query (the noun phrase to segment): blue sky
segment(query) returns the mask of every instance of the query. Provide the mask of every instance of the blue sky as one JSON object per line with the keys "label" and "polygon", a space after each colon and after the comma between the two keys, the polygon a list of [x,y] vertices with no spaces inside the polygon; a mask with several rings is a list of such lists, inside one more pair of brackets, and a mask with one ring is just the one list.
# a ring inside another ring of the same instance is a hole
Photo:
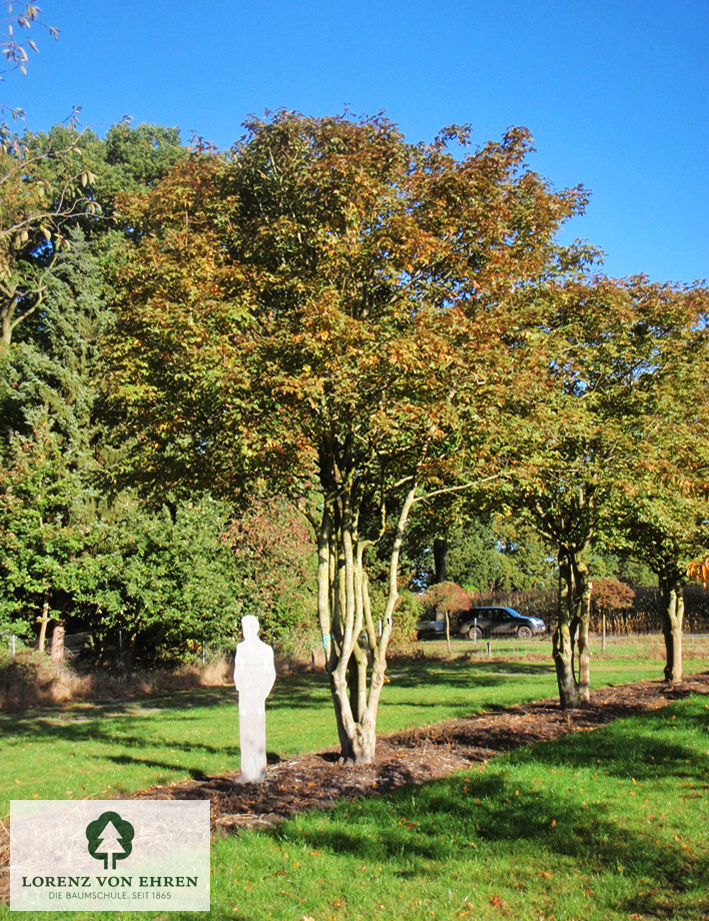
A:
{"label": "blue sky", "polygon": [[406,0],[270,0],[40,0],[43,20],[62,29],[58,43],[36,31],[40,54],[32,57],[28,75],[10,74],[0,88],[0,102],[26,109],[26,126],[40,131],[65,118],[75,104],[82,106],[82,122],[101,132],[121,117],[180,127],[185,140],[192,131],[225,148],[240,136],[244,117],[284,107],[311,115],[340,114],[347,104],[356,114],[384,111],[412,141],[428,140],[450,123],[471,124],[474,145],[499,137],[510,124],[530,127],[537,146],[531,165],[559,187],[583,183],[593,194],[586,214],[566,227],[564,238],[584,237],[606,251],[605,270],[614,277],[644,272],[654,280],[690,281],[709,277],[709,8],[707,0]]}

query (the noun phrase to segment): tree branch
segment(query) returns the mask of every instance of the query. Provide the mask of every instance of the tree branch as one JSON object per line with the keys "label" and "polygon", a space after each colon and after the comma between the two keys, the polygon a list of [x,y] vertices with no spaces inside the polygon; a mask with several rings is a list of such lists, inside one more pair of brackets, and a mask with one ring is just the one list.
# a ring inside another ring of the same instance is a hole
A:
{"label": "tree branch", "polygon": [[436,496],[456,492],[462,491],[505,476],[505,473],[498,473],[488,477],[462,484],[454,486],[442,488],[417,497],[412,501],[415,503],[428,500]]}

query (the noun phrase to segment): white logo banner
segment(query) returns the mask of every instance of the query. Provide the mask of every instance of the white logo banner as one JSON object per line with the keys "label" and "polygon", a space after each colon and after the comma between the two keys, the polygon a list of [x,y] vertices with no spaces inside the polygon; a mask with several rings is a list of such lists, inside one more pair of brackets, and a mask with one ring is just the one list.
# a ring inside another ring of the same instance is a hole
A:
{"label": "white logo banner", "polygon": [[80,801],[12,801],[10,828],[10,910],[28,911],[123,910],[208,911],[210,907],[210,847],[209,802],[205,800],[176,801],[158,800],[84,800]]}

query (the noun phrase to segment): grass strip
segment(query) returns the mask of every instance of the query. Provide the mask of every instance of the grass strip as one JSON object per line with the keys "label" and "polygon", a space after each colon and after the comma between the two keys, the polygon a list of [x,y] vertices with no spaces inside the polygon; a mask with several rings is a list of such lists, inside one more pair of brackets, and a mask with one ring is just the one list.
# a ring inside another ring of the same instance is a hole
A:
{"label": "grass strip", "polygon": [[[663,709],[518,751],[475,769],[424,786],[357,802],[344,802],[328,812],[302,814],[270,833],[245,831],[237,837],[219,838],[212,845],[212,919],[244,921],[392,921],[396,919],[523,919],[527,921],[646,921],[662,918],[704,921],[709,914],[709,807],[707,767],[709,740],[709,698],[699,695]],[[122,918],[185,921],[192,913],[124,912]],[[111,913],[66,912],[67,921],[102,917]],[[0,919],[11,917],[3,908]]]}

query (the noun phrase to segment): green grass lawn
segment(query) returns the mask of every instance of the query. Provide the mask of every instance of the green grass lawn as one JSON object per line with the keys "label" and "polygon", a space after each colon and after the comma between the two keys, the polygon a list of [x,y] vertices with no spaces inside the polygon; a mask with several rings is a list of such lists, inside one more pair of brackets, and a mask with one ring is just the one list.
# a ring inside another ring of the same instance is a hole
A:
{"label": "green grass lawn", "polygon": [[[212,909],[208,916],[215,921],[343,921],[417,919],[518,919],[522,921],[622,921],[668,919],[703,921],[709,916],[709,697],[696,696],[659,711],[525,749],[441,781],[358,802],[344,802],[332,810],[300,815],[272,832],[249,832],[214,840],[212,852]],[[122,917],[169,921],[195,917],[189,912],[122,913]],[[104,917],[104,913],[64,912],[67,921]],[[0,909],[0,918],[9,920],[9,909]],[[50,913],[36,913],[35,919],[50,919]]]}
{"label": "green grass lawn", "polygon": [[[233,688],[206,688],[174,693],[168,697],[138,699],[105,705],[77,704],[14,715],[0,714],[2,753],[0,760],[0,816],[8,815],[10,799],[111,798],[161,783],[238,770],[238,708]],[[470,642],[453,644],[458,657],[450,660],[435,656],[441,652],[436,643],[422,645],[429,657],[392,662],[380,709],[378,732],[385,733],[475,713],[495,707],[552,696],[558,692],[548,642],[495,641],[495,651],[506,658],[487,660],[482,651],[469,658]],[[267,704],[268,756],[272,760],[335,745],[337,737],[325,674],[312,673],[279,679]],[[661,677],[662,663],[640,655],[636,640],[616,644],[592,663],[594,686]],[[686,671],[706,669],[706,659],[686,659]]]}
{"label": "green grass lawn", "polygon": [[707,774],[709,707],[704,697],[661,711],[523,750],[447,780],[358,803],[344,803],[328,813],[301,815],[271,835],[252,833],[215,842],[215,861],[219,869],[212,898],[213,918],[252,921],[271,919],[425,919],[559,919],[591,921],[668,918],[699,921],[709,913],[709,786]]}

